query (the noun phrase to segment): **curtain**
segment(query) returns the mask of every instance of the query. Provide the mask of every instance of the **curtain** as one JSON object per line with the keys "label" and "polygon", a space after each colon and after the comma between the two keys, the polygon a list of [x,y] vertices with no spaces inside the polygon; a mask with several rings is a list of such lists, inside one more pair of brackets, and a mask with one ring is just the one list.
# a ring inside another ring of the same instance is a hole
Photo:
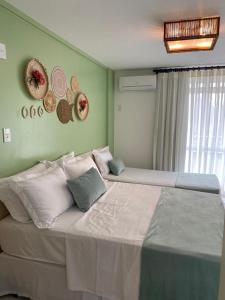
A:
{"label": "curtain", "polygon": [[170,72],[168,73],[159,73],[157,76],[157,92],[155,118],[154,140],[153,149],[153,169],[172,171],[178,170],[179,171],[184,171],[185,163],[187,132],[187,123],[188,97],[189,88],[188,85],[189,72]]}
{"label": "curtain", "polygon": [[225,69],[215,69],[213,70],[190,71],[190,76],[188,81],[189,88],[188,111],[188,123],[186,145],[185,172],[193,172],[211,174],[216,174],[219,178],[223,194],[225,191]]}

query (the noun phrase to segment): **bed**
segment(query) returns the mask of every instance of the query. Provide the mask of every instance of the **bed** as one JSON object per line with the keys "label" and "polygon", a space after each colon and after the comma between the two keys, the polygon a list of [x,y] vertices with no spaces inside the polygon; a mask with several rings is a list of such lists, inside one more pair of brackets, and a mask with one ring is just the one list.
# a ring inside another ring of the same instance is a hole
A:
{"label": "bed", "polygon": [[126,167],[124,171],[118,176],[112,175],[114,174],[109,174],[103,175],[104,178],[111,181],[115,181],[131,183],[136,183],[146,185],[152,185],[163,186],[194,190],[199,191],[218,194],[220,193],[220,185],[217,176],[212,174],[187,173],[174,172],[153,170],[136,168],[132,168]]}
{"label": "bed", "polygon": [[[0,295],[11,292],[30,297],[35,300],[59,299],[88,300],[104,299],[111,300],[181,299],[216,300],[219,281],[220,265],[222,249],[224,211],[219,195],[157,186],[116,182],[111,184],[109,189],[87,213],[83,214],[73,207],[59,217],[52,229],[36,229],[33,224],[16,224],[9,215],[0,221],[0,244],[3,251],[0,255]],[[186,298],[184,298],[182,289],[185,289]]]}

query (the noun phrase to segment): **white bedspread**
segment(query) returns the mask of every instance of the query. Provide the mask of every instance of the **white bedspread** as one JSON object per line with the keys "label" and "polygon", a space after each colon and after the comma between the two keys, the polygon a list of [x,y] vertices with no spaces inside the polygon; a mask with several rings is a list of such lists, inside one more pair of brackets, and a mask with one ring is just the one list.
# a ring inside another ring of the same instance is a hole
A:
{"label": "white bedspread", "polygon": [[71,226],[66,236],[66,260],[68,289],[73,290],[90,292],[107,298],[111,300],[138,300],[141,251],[141,247],[160,196],[161,188],[152,186],[124,183],[114,183],[104,196],[80,219]]}
{"label": "white bedspread", "polygon": [[104,175],[104,179],[108,179],[107,180],[120,182],[135,183],[146,185],[166,186],[171,187],[175,187],[175,185],[178,173],[176,172],[172,172],[153,170],[136,168],[132,168],[126,167],[124,171],[118,176],[117,176],[110,174]]}
{"label": "white bedspread", "polygon": [[45,229],[39,229],[32,223],[28,223],[24,224],[16,221],[9,216],[0,221],[0,244],[3,251],[7,254],[31,260],[40,261],[63,265],[65,266],[65,233],[70,226],[72,224],[80,218],[84,214],[74,206],[58,217],[53,228]]}

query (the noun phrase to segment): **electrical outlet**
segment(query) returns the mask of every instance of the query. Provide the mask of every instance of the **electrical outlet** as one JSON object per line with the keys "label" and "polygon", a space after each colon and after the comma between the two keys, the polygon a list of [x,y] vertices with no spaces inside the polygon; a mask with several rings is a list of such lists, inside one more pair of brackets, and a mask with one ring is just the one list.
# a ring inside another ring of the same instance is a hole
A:
{"label": "electrical outlet", "polygon": [[4,44],[0,43],[0,59],[7,59],[6,50],[6,46]]}
{"label": "electrical outlet", "polygon": [[9,128],[3,128],[3,142],[6,143],[10,143],[11,141],[11,129]]}

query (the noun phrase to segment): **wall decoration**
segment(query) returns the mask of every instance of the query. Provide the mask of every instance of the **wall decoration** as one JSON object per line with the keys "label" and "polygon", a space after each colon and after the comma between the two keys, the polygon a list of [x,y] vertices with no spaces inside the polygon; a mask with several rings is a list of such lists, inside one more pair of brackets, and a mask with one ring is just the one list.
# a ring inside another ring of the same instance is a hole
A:
{"label": "wall decoration", "polygon": [[71,78],[71,82],[70,83],[72,91],[77,92],[81,91],[80,90],[79,83],[76,75],[73,75]]}
{"label": "wall decoration", "polygon": [[70,104],[74,103],[74,92],[69,88],[67,88],[66,96],[67,100]]}
{"label": "wall decoration", "polygon": [[44,99],[43,100],[43,105],[46,111],[50,113],[54,111],[55,111],[56,107],[56,100],[55,96],[51,90],[49,90],[46,95]]}
{"label": "wall decoration", "polygon": [[44,115],[44,111],[42,107],[43,106],[38,106],[38,108],[35,108],[33,105],[28,108],[25,106],[23,106],[21,110],[21,114],[24,119],[27,119],[28,117],[32,119],[33,119],[38,116],[38,117],[42,117],[43,113]]}
{"label": "wall decoration", "polygon": [[24,105],[21,110],[22,117],[25,119],[27,119],[29,115],[29,111]]}
{"label": "wall decoration", "polygon": [[57,114],[60,121],[61,122],[64,124],[68,123],[69,121],[73,121],[72,111],[73,107],[73,104],[69,104],[67,100],[63,99],[59,101],[57,108]]}
{"label": "wall decoration", "polygon": [[66,77],[65,73],[64,72],[60,67],[57,66],[53,68],[51,75],[51,81],[52,89],[56,97],[60,98],[61,99],[65,97],[67,88]]}
{"label": "wall decoration", "polygon": [[76,104],[74,108],[77,115],[79,119],[83,121],[84,120],[87,118],[89,111],[89,102],[85,94],[83,93],[79,93],[77,97]]}
{"label": "wall decoration", "polygon": [[32,119],[36,117],[37,114],[36,109],[33,105],[30,107],[30,118],[32,118]]}
{"label": "wall decoration", "polygon": [[40,100],[44,98],[47,92],[49,84],[48,77],[47,73],[43,65],[36,59],[33,59],[28,62],[25,72],[25,83],[29,93],[34,99],[36,99]]}
{"label": "wall decoration", "polygon": [[39,117],[43,117],[42,116],[44,113],[44,111],[42,107],[40,105],[37,110],[37,114]]}

